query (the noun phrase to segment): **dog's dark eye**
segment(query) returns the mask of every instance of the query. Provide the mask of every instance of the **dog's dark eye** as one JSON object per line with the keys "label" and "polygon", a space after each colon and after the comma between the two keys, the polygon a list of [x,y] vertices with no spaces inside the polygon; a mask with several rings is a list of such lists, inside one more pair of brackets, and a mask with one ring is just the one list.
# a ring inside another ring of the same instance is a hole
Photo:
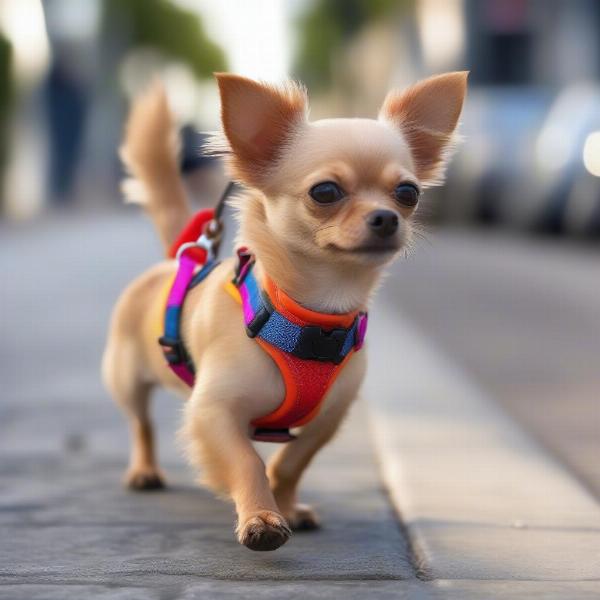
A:
{"label": "dog's dark eye", "polygon": [[344,192],[336,183],[328,181],[329,182],[323,182],[315,185],[310,189],[309,194],[316,203],[323,204],[331,204],[341,200],[344,196]]}
{"label": "dog's dark eye", "polygon": [[414,207],[418,202],[419,197],[420,193],[419,189],[414,185],[410,183],[402,183],[397,186],[394,191],[394,195],[396,199],[401,205],[409,207]]}

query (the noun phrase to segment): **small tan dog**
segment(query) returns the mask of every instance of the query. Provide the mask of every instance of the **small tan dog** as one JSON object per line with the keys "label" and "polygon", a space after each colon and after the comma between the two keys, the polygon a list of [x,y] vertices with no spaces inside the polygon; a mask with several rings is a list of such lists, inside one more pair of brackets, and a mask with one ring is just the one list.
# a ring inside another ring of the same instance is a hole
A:
{"label": "small tan dog", "polygon": [[[218,145],[225,155],[231,176],[248,190],[235,201],[240,223],[239,242],[254,253],[256,280],[269,279],[302,307],[331,314],[365,310],[382,274],[382,269],[411,243],[411,220],[422,188],[440,183],[466,92],[467,72],[454,72],[426,79],[402,92],[390,92],[377,119],[332,119],[308,122],[306,92],[294,83],[279,88],[229,74],[217,74],[222,106],[223,137]],[[296,432],[297,439],[280,447],[267,469],[251,443],[253,421],[278,409],[287,391],[275,361],[246,333],[240,305],[225,291],[234,274],[235,258],[222,261],[204,281],[188,292],[181,318],[182,338],[196,368],[196,382],[192,390],[168,369],[158,341],[165,308],[165,291],[177,268],[176,261],[163,261],[139,277],[125,290],[114,310],[103,362],[103,376],[108,389],[130,419],[132,448],[126,484],[135,490],[152,489],[164,485],[154,452],[153,429],[148,408],[150,392],[157,383],[180,392],[187,400],[182,431],[190,461],[202,469],[203,479],[212,489],[232,499],[238,515],[237,535],[240,542],[253,550],[274,550],[286,542],[292,529],[317,527],[317,518],[311,508],[297,503],[298,482],[316,452],[332,437],[356,395],[365,372],[365,352],[353,352],[313,418]],[[177,166],[176,131],[162,90],[157,86],[133,106],[121,154],[133,178],[125,188],[129,199],[145,205],[167,249],[191,216]]]}

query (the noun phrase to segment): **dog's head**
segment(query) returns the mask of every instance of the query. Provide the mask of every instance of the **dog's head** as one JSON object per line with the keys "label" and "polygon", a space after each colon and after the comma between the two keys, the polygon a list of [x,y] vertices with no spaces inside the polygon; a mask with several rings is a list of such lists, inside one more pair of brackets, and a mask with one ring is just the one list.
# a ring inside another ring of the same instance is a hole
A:
{"label": "dog's head", "polygon": [[391,91],[383,103],[378,119],[330,119],[312,122],[307,121],[308,104],[305,89],[293,83],[278,88],[231,74],[217,75],[221,97],[223,130],[229,147],[229,167],[234,178],[259,192],[253,195],[260,208],[250,213],[261,222],[262,231],[294,254],[309,257],[317,261],[358,266],[378,266],[388,262],[409,243],[411,236],[411,218],[415,211],[423,188],[442,181],[445,164],[465,96],[467,72],[454,72],[426,79],[402,92]]}

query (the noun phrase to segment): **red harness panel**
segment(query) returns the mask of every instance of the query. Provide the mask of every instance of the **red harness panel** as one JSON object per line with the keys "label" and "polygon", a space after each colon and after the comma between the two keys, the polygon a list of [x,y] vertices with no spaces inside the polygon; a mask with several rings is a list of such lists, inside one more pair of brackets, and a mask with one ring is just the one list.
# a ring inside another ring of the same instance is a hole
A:
{"label": "red harness panel", "polygon": [[270,414],[255,420],[253,424],[260,428],[269,428],[282,430],[302,425],[316,416],[328,391],[352,354],[362,346],[366,332],[367,314],[358,311],[344,314],[328,314],[312,311],[298,304],[266,277],[264,290],[258,284],[252,272],[252,259],[241,253],[239,274],[234,283],[242,304],[247,331],[272,358],[278,366],[285,384],[286,395],[281,405]]}

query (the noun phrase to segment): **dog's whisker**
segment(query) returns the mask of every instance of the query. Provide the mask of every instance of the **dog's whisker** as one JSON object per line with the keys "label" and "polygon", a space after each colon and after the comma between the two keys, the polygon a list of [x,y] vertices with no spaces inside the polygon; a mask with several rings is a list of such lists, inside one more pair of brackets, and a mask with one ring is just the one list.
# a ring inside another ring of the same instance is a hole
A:
{"label": "dog's whisker", "polygon": [[318,228],[314,231],[314,233],[315,235],[325,230],[337,227],[333,224],[329,224],[331,225],[325,225]]}

